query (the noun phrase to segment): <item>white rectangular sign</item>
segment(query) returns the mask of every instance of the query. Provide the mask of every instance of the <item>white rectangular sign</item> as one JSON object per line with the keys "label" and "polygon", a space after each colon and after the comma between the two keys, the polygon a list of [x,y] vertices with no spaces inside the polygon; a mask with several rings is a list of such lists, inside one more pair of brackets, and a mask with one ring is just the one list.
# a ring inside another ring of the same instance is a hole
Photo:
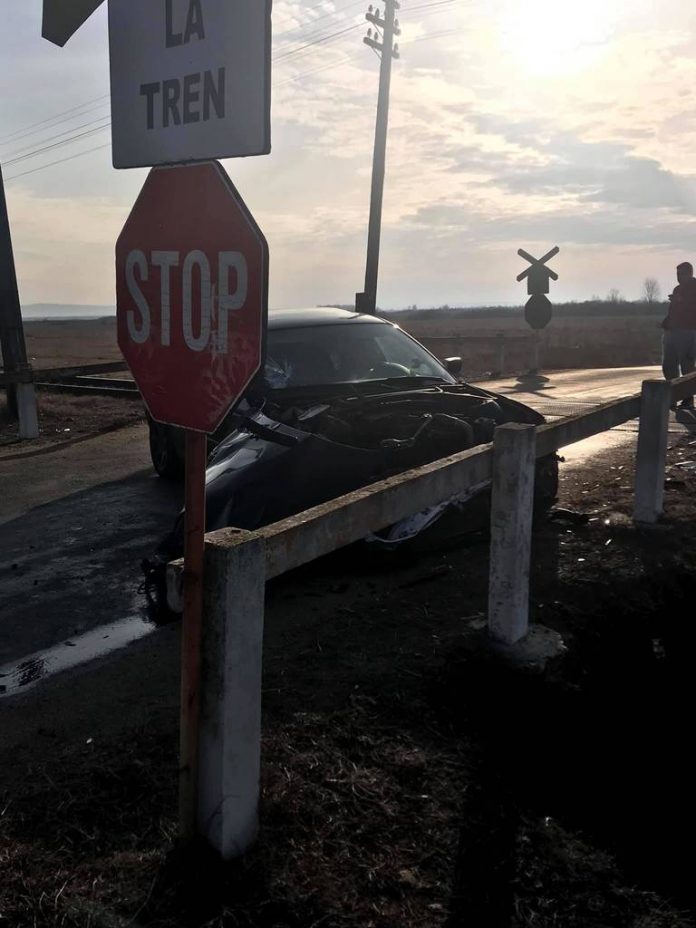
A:
{"label": "white rectangular sign", "polygon": [[109,0],[113,166],[118,169],[262,154],[270,152],[270,86],[271,0]]}

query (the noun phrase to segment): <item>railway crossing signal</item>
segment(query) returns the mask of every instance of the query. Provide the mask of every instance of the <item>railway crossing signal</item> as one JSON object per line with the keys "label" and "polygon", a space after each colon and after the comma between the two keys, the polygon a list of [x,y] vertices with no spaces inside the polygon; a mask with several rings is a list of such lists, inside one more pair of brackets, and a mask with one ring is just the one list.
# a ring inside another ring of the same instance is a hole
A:
{"label": "railway crossing signal", "polygon": [[102,3],[104,0],[44,0],[43,9],[42,36],[56,45],[64,46],[68,40],[82,25]]}
{"label": "railway crossing signal", "polygon": [[552,304],[546,295],[549,291],[549,280],[558,280],[558,274],[545,264],[561,250],[556,246],[540,259],[535,258],[523,249],[518,249],[518,254],[530,263],[530,266],[517,276],[517,281],[527,280],[528,293],[530,297],[525,307],[525,318],[530,327],[537,329],[542,329],[550,322],[552,315]]}

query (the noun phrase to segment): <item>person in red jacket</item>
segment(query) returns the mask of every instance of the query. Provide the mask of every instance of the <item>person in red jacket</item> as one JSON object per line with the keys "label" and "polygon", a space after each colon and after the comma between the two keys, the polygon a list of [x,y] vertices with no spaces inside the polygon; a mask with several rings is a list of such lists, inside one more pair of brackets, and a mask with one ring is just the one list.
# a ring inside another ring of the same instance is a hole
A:
{"label": "person in red jacket", "polygon": [[[663,330],[663,372],[665,379],[670,380],[692,373],[696,367],[696,280],[691,262],[684,262],[677,266],[678,284],[669,298],[670,302],[668,314],[662,324]],[[681,407],[693,408],[694,404],[693,396],[681,401]]]}

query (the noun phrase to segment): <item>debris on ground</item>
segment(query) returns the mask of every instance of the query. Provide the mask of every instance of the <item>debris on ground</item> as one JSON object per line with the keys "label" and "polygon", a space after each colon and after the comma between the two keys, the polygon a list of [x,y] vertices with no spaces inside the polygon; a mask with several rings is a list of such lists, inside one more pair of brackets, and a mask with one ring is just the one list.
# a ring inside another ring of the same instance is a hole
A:
{"label": "debris on ground", "polygon": [[559,507],[555,507],[548,511],[548,519],[553,522],[563,522],[575,525],[586,525],[590,520],[590,516],[585,512]]}
{"label": "debris on ground", "polygon": [[18,423],[10,418],[6,404],[0,402],[0,454],[22,452],[55,445],[104,431],[138,423],[145,418],[144,407],[138,394],[133,399],[102,396],[80,396],[67,393],[39,390],[37,395],[40,435],[38,439],[19,440]]}

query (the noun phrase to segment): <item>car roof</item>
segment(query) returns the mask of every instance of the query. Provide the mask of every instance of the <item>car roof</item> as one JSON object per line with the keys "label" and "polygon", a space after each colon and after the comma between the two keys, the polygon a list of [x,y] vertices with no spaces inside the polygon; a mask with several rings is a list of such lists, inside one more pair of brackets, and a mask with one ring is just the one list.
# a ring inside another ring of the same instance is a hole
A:
{"label": "car roof", "polygon": [[323,325],[362,323],[392,324],[375,316],[332,307],[315,307],[311,308],[280,310],[269,310],[268,319],[269,329],[279,329]]}

